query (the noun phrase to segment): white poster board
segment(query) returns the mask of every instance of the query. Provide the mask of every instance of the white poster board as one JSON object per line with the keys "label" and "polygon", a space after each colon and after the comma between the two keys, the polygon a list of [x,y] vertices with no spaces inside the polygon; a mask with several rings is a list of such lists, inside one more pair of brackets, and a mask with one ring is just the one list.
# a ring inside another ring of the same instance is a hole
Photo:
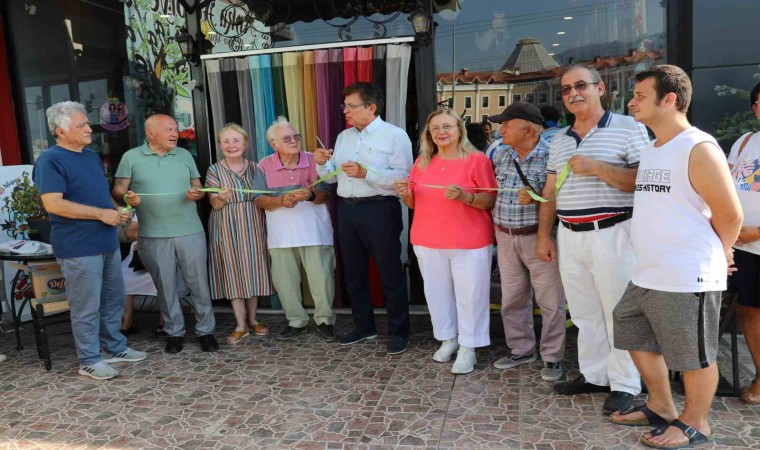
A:
{"label": "white poster board", "polygon": [[[3,207],[5,203],[5,198],[11,196],[18,183],[25,172],[31,177],[33,165],[18,165],[16,166],[0,166],[0,244],[10,240],[29,238],[26,234],[26,224],[16,222]],[[4,262],[2,277],[7,301],[16,301],[16,311],[20,306],[25,296],[31,296],[32,284],[28,274],[23,274],[18,283],[16,292],[11,292],[11,284],[17,271],[10,268],[10,262]],[[21,320],[26,321],[31,319],[30,307],[26,307]],[[7,305],[3,304],[3,314],[6,314]]]}

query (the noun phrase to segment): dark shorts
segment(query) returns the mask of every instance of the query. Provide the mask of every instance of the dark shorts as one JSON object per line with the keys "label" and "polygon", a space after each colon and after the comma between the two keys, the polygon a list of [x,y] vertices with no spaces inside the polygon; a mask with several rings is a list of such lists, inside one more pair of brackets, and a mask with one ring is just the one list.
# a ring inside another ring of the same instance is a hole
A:
{"label": "dark shorts", "polygon": [[760,307],[760,255],[758,255],[741,250],[735,249],[734,254],[735,265],[738,270],[728,277],[728,291],[737,293],[738,297],[738,304],[742,306],[753,307]]}
{"label": "dark shorts", "polygon": [[673,293],[642,288],[630,283],[613,312],[614,324],[614,346],[621,350],[649,352],[662,354],[669,369],[673,371],[686,371],[702,369],[714,363],[717,357],[720,313],[722,292],[716,291],[697,293]]}

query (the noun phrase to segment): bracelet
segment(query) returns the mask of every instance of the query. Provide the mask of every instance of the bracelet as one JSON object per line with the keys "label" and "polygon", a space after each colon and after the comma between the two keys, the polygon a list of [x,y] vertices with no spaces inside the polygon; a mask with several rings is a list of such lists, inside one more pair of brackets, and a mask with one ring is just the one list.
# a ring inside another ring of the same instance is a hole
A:
{"label": "bracelet", "polygon": [[473,201],[474,203],[475,198],[475,194],[473,193],[471,193],[471,199],[467,202],[465,203],[468,205],[472,205]]}

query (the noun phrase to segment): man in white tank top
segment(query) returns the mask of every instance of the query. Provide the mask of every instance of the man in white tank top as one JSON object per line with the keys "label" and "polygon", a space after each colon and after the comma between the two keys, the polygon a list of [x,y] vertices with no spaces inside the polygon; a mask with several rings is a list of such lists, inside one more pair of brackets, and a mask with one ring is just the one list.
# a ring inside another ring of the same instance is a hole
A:
{"label": "man in white tank top", "polygon": [[[713,438],[707,419],[720,374],[716,363],[721,295],[726,286],[726,273],[733,271],[733,246],[742,223],[742,212],[723,153],[713,137],[691,126],[686,116],[691,97],[691,83],[685,72],[676,66],[659,65],[637,73],[634,95],[628,106],[636,120],[650,127],[657,138],[641,154],[634,198],[634,211],[631,236],[636,257],[633,279],[614,311],[614,341],[617,348],[629,351],[648,389],[649,395],[646,404],[611,414],[610,421],[623,425],[645,425],[658,427],[639,438],[645,445],[657,448],[678,448],[707,442]],[[667,370],[683,372],[686,403],[680,415],[673,402]]]}

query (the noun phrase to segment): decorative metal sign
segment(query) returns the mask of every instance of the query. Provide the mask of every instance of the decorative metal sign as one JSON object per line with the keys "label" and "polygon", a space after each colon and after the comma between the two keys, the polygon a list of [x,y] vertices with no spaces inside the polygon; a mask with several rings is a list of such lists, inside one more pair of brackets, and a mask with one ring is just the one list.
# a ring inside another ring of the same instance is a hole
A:
{"label": "decorative metal sign", "polygon": [[215,48],[222,47],[223,52],[225,47],[232,51],[240,51],[246,49],[261,49],[270,48],[272,44],[272,33],[278,31],[268,30],[258,30],[254,25],[256,18],[254,14],[245,3],[241,2],[230,3],[218,0],[213,0],[209,6],[202,10],[201,19],[202,30],[207,39],[214,44]]}

